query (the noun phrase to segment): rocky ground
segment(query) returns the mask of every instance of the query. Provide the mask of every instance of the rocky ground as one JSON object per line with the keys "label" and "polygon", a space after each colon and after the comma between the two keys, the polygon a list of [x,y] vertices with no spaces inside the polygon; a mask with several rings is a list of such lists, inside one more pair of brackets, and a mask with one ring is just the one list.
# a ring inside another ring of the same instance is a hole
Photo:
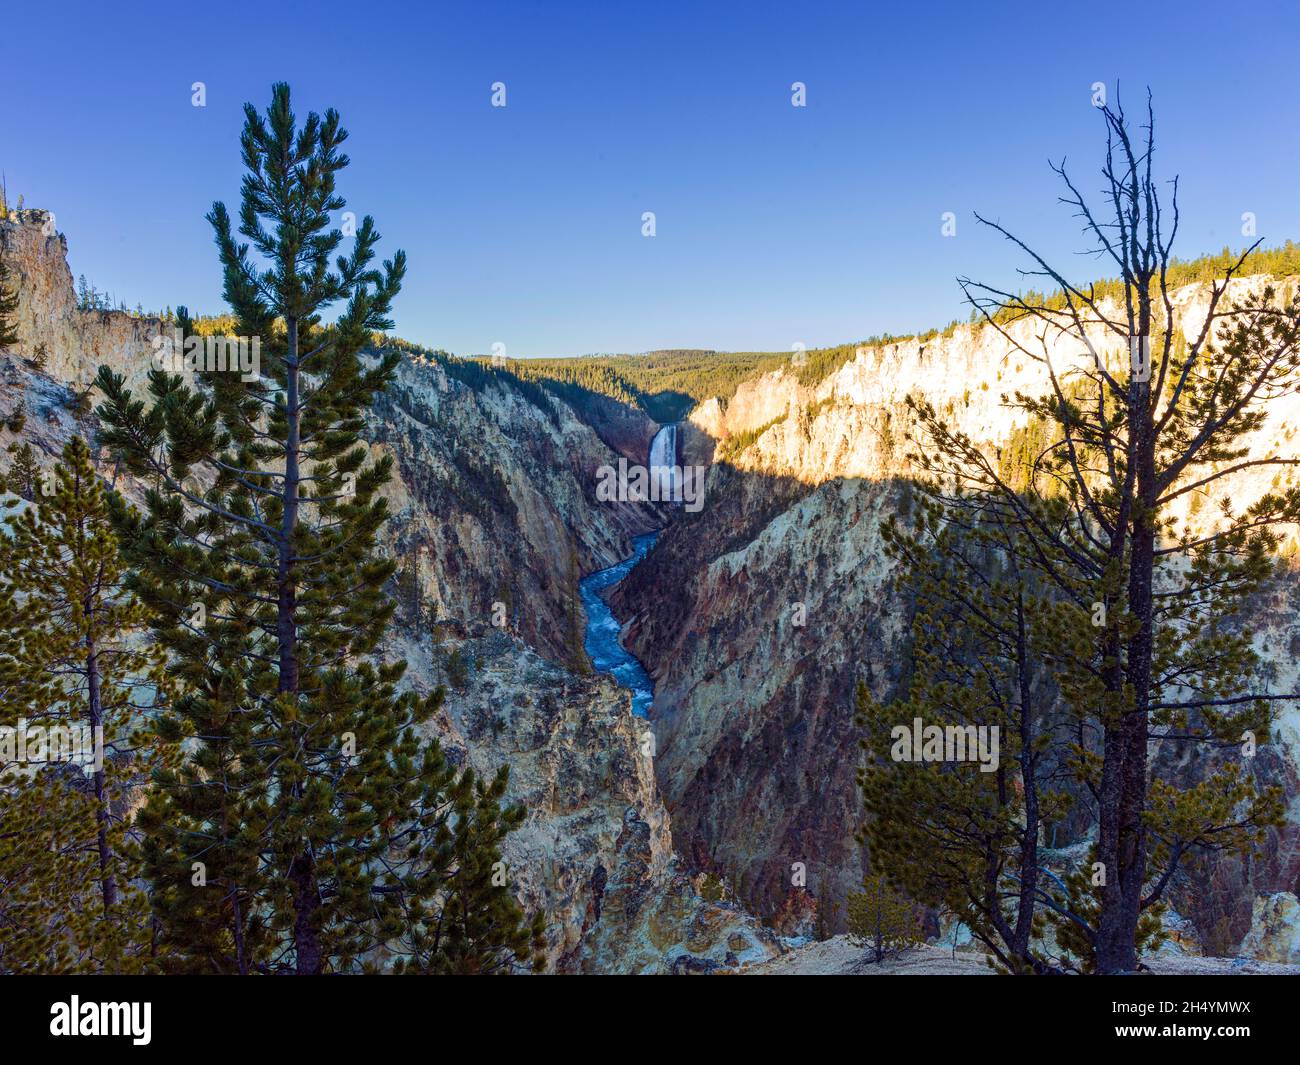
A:
{"label": "rocky ground", "polygon": [[[843,934],[827,940],[811,944],[766,962],[744,966],[739,975],[785,976],[794,975],[865,975],[869,976],[994,975],[981,954],[963,951],[954,952],[932,945],[921,946],[876,964],[868,958],[865,949],[855,945]],[[1243,958],[1228,959],[1185,956],[1159,956],[1148,963],[1153,975],[1300,975],[1300,964],[1279,964]]]}

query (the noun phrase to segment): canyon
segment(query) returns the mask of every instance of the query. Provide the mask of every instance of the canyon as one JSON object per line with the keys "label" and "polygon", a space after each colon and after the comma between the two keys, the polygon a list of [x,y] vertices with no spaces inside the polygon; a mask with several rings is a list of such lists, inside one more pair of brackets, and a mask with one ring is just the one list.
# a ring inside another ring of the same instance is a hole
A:
{"label": "canyon", "polygon": [[[414,562],[426,618],[401,621],[390,632],[385,654],[408,664],[404,682],[422,693],[444,684],[448,695],[428,734],[440,740],[452,761],[491,776],[501,764],[511,767],[508,799],[526,804],[528,821],[508,837],[502,851],[521,902],[547,916],[546,972],[705,972],[773,957],[785,949],[774,933],[733,900],[706,900],[674,848],[669,819],[655,783],[647,731],[632,714],[633,697],[612,678],[594,672],[583,648],[585,632],[580,586],[582,576],[617,564],[633,553],[635,540],[666,524],[666,508],[645,502],[595,503],[596,469],[624,458],[643,464],[658,426],[642,414],[592,398],[579,413],[558,399],[538,406],[509,375],[464,378],[437,360],[412,353],[368,416],[367,438],[374,453],[392,455],[397,473],[384,490],[392,517],[384,529],[383,551]],[[93,441],[98,423],[86,395],[99,365],[107,365],[138,389],[147,382],[156,338],[171,326],[156,318],[77,308],[64,235],[53,231],[48,213],[30,209],[0,221],[0,248],[19,298],[16,345],[0,353],[0,446],[31,445],[38,470],[51,469],[72,434]],[[97,454],[98,472],[129,499],[140,501],[144,486]],[[8,423],[21,408],[27,417],[16,431]],[[38,349],[46,355],[43,370],[32,365]]]}
{"label": "canyon", "polygon": [[[510,798],[526,803],[528,818],[504,845],[518,897],[547,917],[546,968],[554,972],[700,972],[798,965],[814,932],[842,932],[844,900],[863,878],[853,692],[860,680],[885,699],[906,684],[908,606],[893,589],[880,537],[881,521],[912,506],[908,396],[922,396],[978,441],[1001,447],[1024,425],[1001,397],[1046,388],[1042,366],[1017,358],[994,330],[966,324],[933,338],[866,346],[818,382],[807,382],[794,364],[744,379],[730,396],[704,399],[678,424],[659,425],[637,406],[590,393],[572,401],[524,386],[511,372],[465,374],[452,359],[412,351],[367,419],[368,446],[395,459],[384,550],[413,566],[423,607],[420,617],[399,617],[385,653],[407,663],[406,682],[421,692],[445,684],[448,699],[430,728],[458,762],[486,773],[510,765]],[[0,248],[19,292],[18,344],[0,356],[0,420],[25,405],[23,429],[0,428],[0,447],[29,442],[46,469],[73,432],[94,439],[95,415],[81,400],[101,363],[141,385],[162,320],[77,308],[64,238],[41,210],[0,219]],[[1186,879],[1175,892],[1171,953],[1240,955],[1271,963],[1300,963],[1300,713],[1287,703],[1253,765],[1258,781],[1284,787],[1289,817],[1254,861],[1224,860]],[[1293,536],[1279,560],[1279,574],[1248,616],[1274,691],[1300,691],[1300,592]],[[620,464],[704,469],[699,506],[598,495],[599,471]],[[1300,403],[1290,396],[1273,406],[1250,446],[1261,455],[1300,431]],[[1070,822],[1048,841],[1055,862],[1077,861],[1090,826]],[[1193,285],[1178,294],[1184,330],[1196,329],[1205,294]],[[1238,477],[1231,490],[1246,499],[1266,489],[1272,474]],[[143,487],[102,461],[100,472],[130,498]],[[722,895],[702,889],[705,873],[724,884]],[[43,370],[30,363],[38,346],[47,353]],[[1199,772],[1190,764],[1167,767],[1172,774]],[[1257,292],[1264,278],[1238,283]]]}
{"label": "canyon", "polygon": [[[650,715],[659,739],[658,775],[680,848],[691,863],[718,872],[757,913],[781,913],[802,895],[789,874],[794,863],[807,870],[807,890],[831,909],[861,882],[864,857],[853,836],[861,817],[854,781],[858,757],[852,693],[861,680],[882,700],[898,694],[905,677],[908,609],[892,589],[879,525],[890,513],[905,513],[914,500],[906,441],[913,424],[907,396],[923,397],[975,441],[1000,449],[1025,423],[1002,399],[1008,393],[1042,394],[1047,386],[1043,364],[1029,362],[992,328],[964,324],[934,338],[865,347],[819,383],[803,384],[794,366],[742,382],[731,398],[700,403],[684,428],[686,458],[705,459],[732,439],[754,439],[709,470],[704,511],[670,525],[654,552],[615,592],[615,606],[632,619],[626,641],[657,683]],[[1287,825],[1271,833],[1262,855],[1252,861],[1225,860],[1180,883],[1173,902],[1182,938],[1219,954],[1270,941],[1257,955],[1276,962],[1296,960],[1287,924],[1266,917],[1271,905],[1292,906],[1300,870],[1297,773],[1300,721],[1294,703],[1284,703],[1269,741],[1252,766],[1258,782],[1281,785],[1288,805]],[[1267,690],[1295,693],[1300,633],[1293,530],[1268,591],[1258,596],[1245,620],[1268,667]],[[1267,421],[1249,441],[1250,457],[1263,457],[1297,438],[1300,404],[1290,395],[1270,403]],[[1061,823],[1046,841],[1049,859],[1064,868],[1079,860],[1090,826]],[[1257,469],[1234,477],[1226,491],[1233,499],[1250,500],[1291,477]],[[1176,294],[1182,328],[1192,336],[1204,320],[1207,293],[1191,285]],[[1057,366],[1092,356],[1059,340],[1049,349]],[[1109,359],[1128,359],[1127,354],[1097,332],[1092,344]],[[1261,292],[1269,279],[1254,277],[1234,283],[1236,295]],[[1009,327],[1023,344],[1033,343],[1028,322]],[[1192,780],[1200,768],[1185,759],[1175,770]],[[829,914],[830,927],[842,929],[842,915]]]}

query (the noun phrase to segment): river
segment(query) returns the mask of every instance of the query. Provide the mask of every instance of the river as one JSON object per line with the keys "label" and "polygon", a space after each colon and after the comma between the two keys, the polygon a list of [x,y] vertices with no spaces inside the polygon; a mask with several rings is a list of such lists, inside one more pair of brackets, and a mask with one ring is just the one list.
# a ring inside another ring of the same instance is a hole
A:
{"label": "river", "polygon": [[643,559],[653,546],[658,536],[657,530],[633,538],[633,554],[617,564],[589,575],[580,582],[580,592],[587,618],[584,646],[597,671],[611,675],[632,693],[632,709],[636,716],[645,717],[653,698],[653,683],[642,664],[619,643],[620,625],[609,606],[599,592],[619,582]]}
{"label": "river", "polygon": [[[600,592],[621,581],[650,552],[660,532],[654,531],[632,538],[632,555],[615,565],[591,574],[580,581],[580,593],[587,619],[584,646],[596,670],[614,677],[617,682],[631,692],[633,714],[645,718],[654,696],[653,683],[643,665],[619,643],[621,626]],[[650,477],[661,477],[665,486],[674,487],[677,457],[677,425],[668,423],[657,432],[651,444],[649,455]]]}

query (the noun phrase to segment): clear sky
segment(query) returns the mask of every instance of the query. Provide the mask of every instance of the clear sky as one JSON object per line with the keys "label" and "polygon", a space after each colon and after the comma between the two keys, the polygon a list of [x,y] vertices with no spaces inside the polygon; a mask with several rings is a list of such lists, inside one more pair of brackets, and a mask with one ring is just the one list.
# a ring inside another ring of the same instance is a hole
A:
{"label": "clear sky", "polygon": [[[1055,201],[1059,189],[1046,161],[1066,157],[1085,190],[1097,189],[1103,126],[1090,101],[1092,83],[1119,84],[1133,112],[1149,84],[1155,95],[1163,171],[1182,175],[1183,256],[1242,243],[1240,215],[1251,210],[1269,243],[1300,236],[1299,7],[1297,3],[831,3],[382,2],[87,4],[27,3],[7,28],[0,58],[0,161],[12,199],[53,210],[69,241],[72,270],[132,305],[220,310],[219,271],[204,214],[214,199],[237,202],[242,103],[267,104],[272,81],[290,81],[299,113],[336,106],[351,134],[341,188],[353,211],[375,215],[386,252],[405,247],[411,268],[395,309],[398,334],[464,355],[502,343],[510,356],[640,351],[665,347],[784,350],[922,329],[965,315],[954,277],[963,273],[1015,287],[1017,258],[971,219],[973,209],[1011,225],[1086,276],[1077,222]],[[191,106],[192,82],[206,82],[207,107]],[[807,84],[807,107],[790,106],[794,81]],[[491,107],[491,84],[505,82],[507,107]],[[940,236],[944,211],[957,215],[956,237]],[[656,237],[641,236],[644,211],[656,213]]]}

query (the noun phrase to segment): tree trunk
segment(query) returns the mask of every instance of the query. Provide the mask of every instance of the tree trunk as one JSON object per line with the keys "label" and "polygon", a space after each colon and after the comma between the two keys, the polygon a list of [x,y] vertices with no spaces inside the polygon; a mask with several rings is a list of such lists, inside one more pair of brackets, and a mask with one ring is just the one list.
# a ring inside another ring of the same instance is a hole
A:
{"label": "tree trunk", "polygon": [[296,693],[298,689],[298,664],[296,630],[296,588],[293,569],[293,538],[297,522],[300,473],[299,457],[301,424],[299,407],[298,328],[296,319],[290,318],[287,324],[288,338],[286,396],[287,433],[284,450],[285,463],[283,497],[283,511],[278,549],[278,570],[277,636],[279,663],[279,692]]}
{"label": "tree trunk", "polygon": [[[299,507],[301,419],[298,321],[290,316],[287,321],[286,392],[287,432],[284,451],[285,459],[282,520],[278,550],[278,572],[277,634],[279,658],[279,692],[296,696],[299,685],[299,667],[296,624],[296,586],[293,560],[295,532]],[[319,916],[320,898],[316,883],[314,858],[305,839],[300,852],[292,860],[289,871],[295,914],[293,928],[297,974],[316,975],[323,971],[323,956],[320,941]],[[301,787],[294,785],[294,798],[301,798]]]}
{"label": "tree trunk", "polygon": [[[103,908],[106,916],[116,904],[118,896],[116,880],[108,837],[109,812],[105,769],[100,765],[95,768],[93,780],[96,805],[97,845]],[[86,669],[88,692],[89,715],[92,743],[102,734],[103,718],[100,670],[94,634],[86,636]],[[91,605],[86,603],[87,619],[93,618]]]}
{"label": "tree trunk", "polygon": [[[1096,952],[1099,972],[1135,971],[1137,964],[1136,940],[1147,861],[1145,827],[1142,816],[1147,804],[1147,744],[1153,649],[1153,584],[1155,553],[1155,431],[1150,408],[1150,382],[1130,381],[1129,422],[1132,434],[1131,460],[1136,478],[1136,497],[1132,512],[1131,547],[1128,574],[1128,607],[1138,626],[1128,644],[1125,678],[1133,698],[1117,728],[1108,731],[1107,747],[1115,746],[1117,754],[1110,779],[1103,775],[1103,797],[1115,801],[1110,820],[1113,833],[1108,856],[1104,856],[1106,879]],[[1143,298],[1139,303],[1138,338],[1150,336],[1150,303]]]}
{"label": "tree trunk", "polygon": [[1037,793],[1036,768],[1037,757],[1033,750],[1034,736],[1029,658],[1023,598],[1023,593],[1017,599],[1017,667],[1020,705],[1019,724],[1021,751],[1020,759],[1024,802],[1024,823],[1020,853],[1020,881],[1017,917],[1012,942],[1008,945],[1019,962],[1032,964],[1029,947],[1035,910],[1038,870],[1039,799]]}
{"label": "tree trunk", "polygon": [[316,881],[314,859],[305,848],[303,853],[294,860],[290,868],[289,875],[295,912],[293,930],[296,952],[296,971],[298,975],[319,975],[323,972],[324,962],[320,939],[318,921],[320,902]]}

